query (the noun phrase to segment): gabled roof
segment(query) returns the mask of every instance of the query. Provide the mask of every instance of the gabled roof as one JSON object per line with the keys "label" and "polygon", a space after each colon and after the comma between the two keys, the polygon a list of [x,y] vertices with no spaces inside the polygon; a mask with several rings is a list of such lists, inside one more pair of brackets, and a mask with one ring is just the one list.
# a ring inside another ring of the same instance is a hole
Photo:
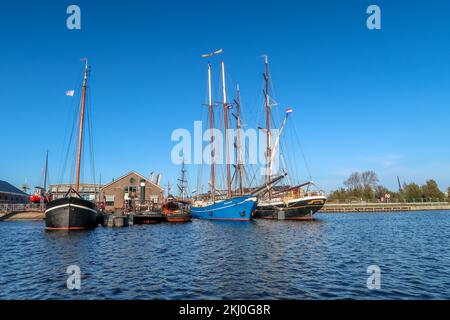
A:
{"label": "gabled roof", "polygon": [[142,179],[150,183],[161,190],[165,190],[162,187],[156,184],[139,173],[135,171],[130,171],[130,172],[107,184],[100,188],[100,190],[102,190],[107,187],[111,185],[132,174],[134,174],[138,176]]}
{"label": "gabled roof", "polygon": [[28,196],[26,193],[19,189],[7,182],[2,180],[0,180],[0,192],[7,193],[15,194],[23,196]]}

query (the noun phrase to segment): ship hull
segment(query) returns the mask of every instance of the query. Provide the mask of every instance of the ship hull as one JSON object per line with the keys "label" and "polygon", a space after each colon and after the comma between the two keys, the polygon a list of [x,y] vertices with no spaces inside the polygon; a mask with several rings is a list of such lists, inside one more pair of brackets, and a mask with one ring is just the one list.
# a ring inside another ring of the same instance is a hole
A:
{"label": "ship hull", "polygon": [[192,206],[191,209],[191,214],[192,218],[200,219],[215,220],[226,220],[243,221],[247,221],[251,220],[253,215],[256,208],[256,197],[250,195],[224,200],[218,201],[213,204],[200,207]]}
{"label": "ship hull", "polygon": [[191,215],[187,213],[181,212],[177,213],[163,213],[163,214],[165,221],[170,222],[177,223],[190,222],[191,220]]}
{"label": "ship hull", "polygon": [[133,223],[136,224],[153,224],[160,223],[164,221],[164,216],[160,213],[155,212],[151,213],[138,215],[135,215],[133,219]]}
{"label": "ship hull", "polygon": [[326,201],[325,197],[319,196],[321,197],[312,197],[296,199],[287,203],[282,202],[266,203],[260,203],[258,204],[254,218],[259,219],[282,220],[313,220],[316,212],[322,208]]}
{"label": "ship hull", "polygon": [[97,224],[98,214],[94,203],[90,201],[73,197],[68,197],[51,201],[47,204],[45,214],[45,230],[83,230],[96,228]]}

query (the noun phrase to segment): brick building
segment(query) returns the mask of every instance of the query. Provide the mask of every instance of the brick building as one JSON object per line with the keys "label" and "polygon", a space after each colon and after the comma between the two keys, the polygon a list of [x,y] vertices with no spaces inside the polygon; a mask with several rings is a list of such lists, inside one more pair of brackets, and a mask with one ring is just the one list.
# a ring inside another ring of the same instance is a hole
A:
{"label": "brick building", "polygon": [[108,184],[104,185],[100,190],[100,201],[105,203],[105,211],[110,211],[123,210],[135,206],[154,204],[159,205],[162,203],[164,195],[164,190],[158,185],[136,172],[132,171]]}

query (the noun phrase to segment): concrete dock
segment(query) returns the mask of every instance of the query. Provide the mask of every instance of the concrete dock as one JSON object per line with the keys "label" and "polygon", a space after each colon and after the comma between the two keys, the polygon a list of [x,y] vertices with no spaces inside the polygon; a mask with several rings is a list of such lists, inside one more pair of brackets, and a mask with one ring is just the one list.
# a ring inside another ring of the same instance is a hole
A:
{"label": "concrete dock", "polygon": [[416,203],[326,203],[322,209],[318,212],[326,213],[347,212],[386,212],[409,211],[417,211],[440,210],[450,210],[450,202],[418,202]]}
{"label": "concrete dock", "polygon": [[44,212],[42,211],[26,211],[24,212],[12,212],[1,215],[0,216],[0,221],[11,221],[30,220],[43,220],[45,216]]}

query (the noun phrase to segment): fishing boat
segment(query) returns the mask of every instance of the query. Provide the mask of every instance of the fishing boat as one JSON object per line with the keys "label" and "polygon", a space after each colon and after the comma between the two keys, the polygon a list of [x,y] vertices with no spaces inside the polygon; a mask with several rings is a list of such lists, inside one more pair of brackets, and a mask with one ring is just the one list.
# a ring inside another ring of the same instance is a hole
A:
{"label": "fishing boat", "polygon": [[84,59],[85,63],[80,108],[79,128],[78,137],[78,148],[76,168],[76,179],[75,188],[71,187],[63,198],[53,200],[47,203],[45,213],[45,226],[46,230],[83,230],[97,227],[97,220],[98,214],[96,206],[94,202],[82,198],[79,193],[80,177],[80,173],[83,145],[83,134],[85,113],[86,95],[89,70],[87,59]]}
{"label": "fishing boat", "polygon": [[51,199],[51,195],[47,193],[47,186],[48,166],[48,152],[47,150],[43,175],[44,179],[43,187],[41,186],[36,186],[35,189],[34,194],[29,197],[29,199],[30,203],[35,204],[44,204],[50,201]]}
{"label": "fishing boat", "polygon": [[[311,190],[315,185],[313,181],[304,183],[293,186],[286,186],[278,188],[269,188],[267,193],[259,198],[256,210],[254,217],[264,219],[289,220],[310,220],[314,219],[313,215],[322,208],[327,199],[322,190]],[[286,124],[289,115],[293,112],[292,108],[287,108],[283,122],[273,145],[272,146],[271,127],[271,109],[272,105],[269,93],[269,84],[270,80],[269,71],[268,57],[264,56],[265,70],[264,74],[265,86],[265,103],[266,125],[265,131],[267,136],[266,147],[266,171],[265,176],[267,181],[270,181],[272,174],[272,168],[274,156],[276,151],[279,147],[280,139]]]}

